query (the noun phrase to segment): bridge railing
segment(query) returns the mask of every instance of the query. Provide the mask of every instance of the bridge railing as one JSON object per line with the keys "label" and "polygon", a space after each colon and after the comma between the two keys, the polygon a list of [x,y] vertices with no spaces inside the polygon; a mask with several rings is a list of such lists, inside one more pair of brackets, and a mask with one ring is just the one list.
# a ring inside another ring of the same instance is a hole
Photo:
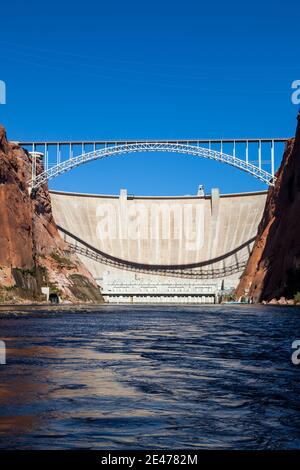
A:
{"label": "bridge railing", "polygon": [[[32,180],[34,180],[36,175],[36,164],[35,159],[39,157],[42,159],[44,172],[48,172],[53,168],[60,168],[65,171],[71,167],[71,163],[83,155],[105,153],[105,151],[110,149],[124,147],[130,148],[137,147],[142,151],[142,146],[145,145],[145,151],[149,151],[149,147],[154,146],[157,148],[161,145],[170,147],[174,146],[178,149],[188,146],[195,149],[201,148],[211,152],[217,152],[222,155],[231,157],[231,164],[247,171],[260,179],[265,180],[265,176],[261,177],[257,176],[265,173],[270,176],[271,185],[274,179],[275,168],[279,165],[287,138],[249,138],[245,139],[222,139],[162,140],[150,140],[104,141],[63,141],[55,142],[51,141],[43,142],[39,141],[31,142],[19,142],[20,145],[30,152],[32,152],[33,160]],[[235,159],[240,164],[234,165]]]}
{"label": "bridge railing", "polygon": [[245,139],[210,139],[148,140],[93,141],[45,141],[27,141],[19,142],[20,145],[31,152],[38,152],[44,154],[44,168],[45,170],[62,162],[88,152],[115,145],[147,143],[166,143],[183,144],[199,146],[225,153],[241,158],[247,163],[251,163],[259,168],[267,167],[269,172],[274,176],[275,166],[282,154],[287,138],[247,138]]}

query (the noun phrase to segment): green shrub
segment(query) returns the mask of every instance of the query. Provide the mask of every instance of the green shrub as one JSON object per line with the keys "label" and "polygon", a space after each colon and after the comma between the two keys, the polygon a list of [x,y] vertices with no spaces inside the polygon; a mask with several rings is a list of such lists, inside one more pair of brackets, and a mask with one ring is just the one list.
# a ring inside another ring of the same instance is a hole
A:
{"label": "green shrub", "polygon": [[294,300],[295,304],[300,304],[300,292],[297,292],[294,297]]}
{"label": "green shrub", "polygon": [[52,252],[51,255],[52,259],[56,261],[61,267],[72,267],[73,265],[71,261],[67,258],[62,256],[58,253],[56,252]]}

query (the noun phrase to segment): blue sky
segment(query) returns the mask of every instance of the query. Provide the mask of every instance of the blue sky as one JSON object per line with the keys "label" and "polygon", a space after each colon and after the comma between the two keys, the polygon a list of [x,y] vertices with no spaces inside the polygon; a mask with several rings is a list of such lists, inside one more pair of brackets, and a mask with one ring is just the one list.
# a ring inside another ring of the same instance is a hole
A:
{"label": "blue sky", "polygon": [[[76,4],[64,1],[38,2],[12,1],[1,4],[0,54],[1,59],[0,78],[7,84],[7,105],[0,105],[0,122],[6,126],[9,137],[16,140],[148,139],[269,137],[293,136],[296,123],[297,107],[291,103],[291,82],[300,78],[300,56],[299,1],[254,1],[250,4],[237,2],[163,1],[87,1]],[[220,187],[222,192],[264,189],[264,185],[251,177],[224,165],[190,157],[159,154],[142,154],[99,161],[79,168],[53,181],[51,188],[99,193],[116,193],[123,186],[132,194],[193,194],[202,182],[209,192],[211,187]]]}

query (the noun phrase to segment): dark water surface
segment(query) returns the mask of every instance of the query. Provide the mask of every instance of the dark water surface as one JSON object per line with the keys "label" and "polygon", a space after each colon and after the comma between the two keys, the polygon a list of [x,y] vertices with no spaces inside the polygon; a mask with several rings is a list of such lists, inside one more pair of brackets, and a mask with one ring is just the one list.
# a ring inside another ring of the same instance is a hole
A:
{"label": "dark water surface", "polygon": [[173,448],[252,449],[300,449],[300,367],[291,364],[292,341],[300,338],[300,309],[292,307],[212,306],[111,306],[89,308],[49,309],[29,309],[27,314],[10,312],[9,317],[0,312],[0,338],[7,343],[7,365],[0,365],[0,447],[12,449],[84,449],[169,449]]}

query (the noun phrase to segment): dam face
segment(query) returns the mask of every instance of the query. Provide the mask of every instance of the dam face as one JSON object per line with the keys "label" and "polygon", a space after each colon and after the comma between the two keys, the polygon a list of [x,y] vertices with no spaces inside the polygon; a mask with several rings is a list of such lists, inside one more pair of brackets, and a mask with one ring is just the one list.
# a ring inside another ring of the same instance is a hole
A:
{"label": "dam face", "polygon": [[200,191],[197,196],[167,197],[153,197],[131,196],[124,190],[117,196],[92,195],[51,191],[51,197],[54,217],[57,223],[62,229],[62,235],[77,251],[81,259],[97,281],[105,299],[114,302],[182,302],[187,303],[216,302],[220,292],[227,292],[236,287],[250,254],[266,200],[266,192],[220,195],[218,189],[213,189],[211,195],[205,195]]}

